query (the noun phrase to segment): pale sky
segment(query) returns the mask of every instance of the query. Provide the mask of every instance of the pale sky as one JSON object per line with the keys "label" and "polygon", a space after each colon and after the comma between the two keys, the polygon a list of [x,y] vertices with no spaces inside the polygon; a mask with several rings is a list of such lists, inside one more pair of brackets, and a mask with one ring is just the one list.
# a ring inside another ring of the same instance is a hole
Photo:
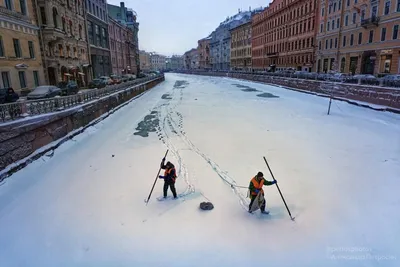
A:
{"label": "pale sky", "polygon": [[[149,52],[154,51],[169,56],[173,54],[182,54],[188,50],[197,46],[197,41],[202,38],[206,37],[228,16],[232,16],[237,13],[238,9],[249,10],[250,5],[252,9],[267,6],[270,1],[266,0],[167,0],[126,0],[125,6],[133,9],[137,12],[139,25],[139,45],[141,50],[145,50]],[[114,0],[109,0],[108,3],[115,5],[119,5],[120,1]]]}

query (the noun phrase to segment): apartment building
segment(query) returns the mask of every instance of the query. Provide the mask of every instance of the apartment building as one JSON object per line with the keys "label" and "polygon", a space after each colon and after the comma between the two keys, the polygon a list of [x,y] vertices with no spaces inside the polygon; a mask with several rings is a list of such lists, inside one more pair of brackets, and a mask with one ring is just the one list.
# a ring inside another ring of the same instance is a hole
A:
{"label": "apartment building", "polygon": [[315,62],[314,56],[315,32],[317,4],[317,1],[307,0],[274,0],[264,11],[253,16],[252,21],[252,54],[253,58],[252,63],[254,70],[265,71],[273,71],[283,69],[291,69],[307,71],[311,71]]}
{"label": "apartment building", "polygon": [[0,7],[0,78],[0,87],[5,88],[12,87],[17,93],[27,93],[35,87],[45,83],[43,72],[42,59],[40,51],[40,45],[38,36],[39,28],[35,19],[33,6],[31,1],[20,0],[16,1],[9,0],[2,3]]}
{"label": "apartment building", "polygon": [[317,41],[318,45],[316,53],[317,63],[316,70],[320,72],[327,72],[332,71],[346,73],[357,73],[382,75],[390,73],[400,73],[400,67],[399,63],[400,43],[399,29],[400,23],[400,0],[371,1],[353,0],[347,0],[341,1],[337,1],[322,1],[318,14],[319,18],[318,25]]}
{"label": "apartment building", "polygon": [[199,64],[199,68],[202,69],[210,69],[211,65],[210,64],[210,43],[211,37],[207,37],[200,40],[198,40],[198,45],[197,50],[198,48]]}
{"label": "apartment building", "polygon": [[251,35],[252,25],[251,21],[243,24],[235,28],[231,29],[231,55],[230,59],[231,61],[230,65],[232,70],[252,71],[252,62],[251,53],[252,47],[251,43],[252,39]]}

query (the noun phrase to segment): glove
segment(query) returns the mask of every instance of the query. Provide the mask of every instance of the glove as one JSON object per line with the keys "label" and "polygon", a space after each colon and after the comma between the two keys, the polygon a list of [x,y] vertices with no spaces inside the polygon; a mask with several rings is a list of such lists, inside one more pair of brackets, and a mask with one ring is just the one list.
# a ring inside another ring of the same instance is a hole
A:
{"label": "glove", "polygon": [[271,184],[276,184],[278,182],[275,180],[271,182],[273,183]]}
{"label": "glove", "polygon": [[164,179],[166,177],[164,176],[159,176],[160,179]]}
{"label": "glove", "polygon": [[260,190],[259,189],[255,189],[254,191],[257,195],[258,194]]}

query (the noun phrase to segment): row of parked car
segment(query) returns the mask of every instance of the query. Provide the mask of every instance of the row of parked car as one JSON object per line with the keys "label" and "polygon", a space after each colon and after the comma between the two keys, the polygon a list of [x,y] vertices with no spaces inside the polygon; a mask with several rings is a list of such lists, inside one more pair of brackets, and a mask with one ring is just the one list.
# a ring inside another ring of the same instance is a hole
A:
{"label": "row of parked car", "polygon": [[340,82],[357,84],[358,83],[372,85],[377,85],[393,87],[400,87],[400,74],[389,74],[383,77],[379,78],[373,75],[369,74],[359,74],[353,75],[346,73],[320,73],[303,71],[299,71],[281,70],[283,71],[269,72],[259,74],[265,74],[269,75],[289,77],[303,79],[308,79],[326,81]]}
{"label": "row of parked car", "polygon": [[124,82],[132,81],[132,80],[136,79],[136,75],[128,74],[127,74],[120,76],[116,75],[106,76],[102,76],[98,78],[94,79],[89,83],[89,87],[90,89],[97,88],[103,88],[107,86],[108,85],[120,84]]}

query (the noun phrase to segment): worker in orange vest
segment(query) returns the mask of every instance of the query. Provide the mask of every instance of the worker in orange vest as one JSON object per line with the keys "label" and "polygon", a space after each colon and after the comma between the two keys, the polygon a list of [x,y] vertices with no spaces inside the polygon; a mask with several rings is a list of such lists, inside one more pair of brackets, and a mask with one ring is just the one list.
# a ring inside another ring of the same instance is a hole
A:
{"label": "worker in orange vest", "polygon": [[[264,179],[263,174],[262,172],[258,172],[258,174],[254,177],[252,179],[249,186],[251,201],[249,207],[249,212],[251,212],[251,207],[259,192],[261,191],[261,192],[264,197],[264,192],[262,188],[264,184],[265,185],[269,186],[275,184],[276,184],[276,180],[272,181],[268,181]],[[265,210],[266,204],[265,197],[260,207],[261,212],[267,214],[270,212],[266,211]]]}
{"label": "worker in orange vest", "polygon": [[168,197],[167,196],[168,187],[170,187],[171,190],[175,199],[177,198],[177,195],[175,187],[175,182],[177,177],[176,175],[176,171],[174,165],[170,162],[168,161],[164,166],[165,158],[164,159],[163,157],[160,168],[165,169],[164,175],[163,176],[159,176],[160,179],[164,179],[164,185],[163,190],[164,198]]}

